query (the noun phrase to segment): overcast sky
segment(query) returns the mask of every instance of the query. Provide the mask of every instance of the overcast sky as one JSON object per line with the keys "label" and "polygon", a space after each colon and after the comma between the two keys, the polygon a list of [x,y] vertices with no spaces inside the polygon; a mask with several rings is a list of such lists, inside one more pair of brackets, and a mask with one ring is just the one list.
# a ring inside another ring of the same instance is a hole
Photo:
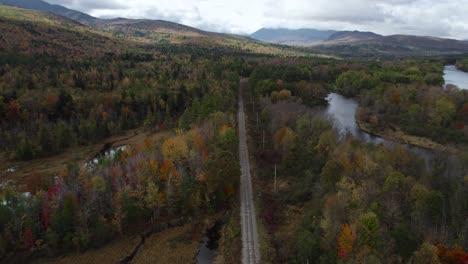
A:
{"label": "overcast sky", "polygon": [[367,30],[386,35],[400,33],[404,34],[425,35],[463,39],[468,39],[468,0],[152,0],[47,0],[48,2],[59,4],[102,18],[122,17],[133,18],[163,19],[211,31],[241,34],[249,34],[263,27],[276,28],[306,28],[348,30]]}

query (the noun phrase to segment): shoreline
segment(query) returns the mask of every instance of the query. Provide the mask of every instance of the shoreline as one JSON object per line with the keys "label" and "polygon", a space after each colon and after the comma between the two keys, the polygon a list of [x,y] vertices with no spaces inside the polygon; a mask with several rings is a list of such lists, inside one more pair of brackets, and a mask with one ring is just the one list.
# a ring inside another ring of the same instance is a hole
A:
{"label": "shoreline", "polygon": [[356,122],[360,130],[364,131],[365,133],[382,138],[386,140],[397,142],[399,143],[421,148],[426,150],[433,151],[451,153],[455,154],[461,150],[451,146],[445,146],[430,139],[422,137],[411,135],[405,133],[399,129],[395,130],[387,129],[376,131],[370,127],[369,123],[362,121],[356,118]]}

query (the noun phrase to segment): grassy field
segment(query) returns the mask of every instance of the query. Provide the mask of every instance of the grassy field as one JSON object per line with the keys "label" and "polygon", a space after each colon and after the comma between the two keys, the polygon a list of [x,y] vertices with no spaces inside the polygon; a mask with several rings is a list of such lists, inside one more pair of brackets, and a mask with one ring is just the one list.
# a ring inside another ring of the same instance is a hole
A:
{"label": "grassy field", "polygon": [[[164,263],[179,264],[194,263],[199,246],[199,242],[191,239],[191,233],[192,225],[188,224],[184,226],[172,228],[153,235],[146,239],[147,240],[131,263],[138,264],[153,263],[151,264]],[[89,250],[85,252],[67,255],[60,258],[40,260],[34,263],[41,264],[79,264],[84,263],[115,264],[127,256],[130,255],[140,240],[140,237],[129,237],[127,238],[120,238],[113,241],[105,246],[98,249]]]}
{"label": "grassy field", "polygon": [[136,235],[135,237],[121,238],[115,240],[111,242],[105,246],[97,249],[89,250],[83,253],[76,253],[64,256],[59,258],[49,259],[40,260],[34,263],[41,264],[86,264],[90,263],[109,264],[113,264],[117,263],[125,257],[131,253],[140,240]]}
{"label": "grassy field", "polygon": [[[179,264],[194,263],[197,255],[200,244],[197,239],[192,239],[192,224],[187,224],[183,226],[171,228],[158,233],[154,234],[147,238],[140,250],[135,257],[130,263],[135,264],[142,264],[149,263],[153,264],[164,263]],[[114,240],[108,244],[98,249],[89,250],[85,252],[69,254],[64,256],[52,259],[44,259],[33,262],[39,264],[83,264],[88,263],[113,264],[118,263],[127,256],[131,254],[140,241],[140,236],[132,236],[130,237],[122,237]]]}
{"label": "grassy field", "polygon": [[146,241],[141,250],[133,260],[131,263],[136,264],[150,264],[166,263],[177,264],[194,263],[197,252],[198,252],[199,244],[198,240],[192,240],[192,225],[188,224],[183,226],[169,229],[157,234],[153,235],[146,239]]}

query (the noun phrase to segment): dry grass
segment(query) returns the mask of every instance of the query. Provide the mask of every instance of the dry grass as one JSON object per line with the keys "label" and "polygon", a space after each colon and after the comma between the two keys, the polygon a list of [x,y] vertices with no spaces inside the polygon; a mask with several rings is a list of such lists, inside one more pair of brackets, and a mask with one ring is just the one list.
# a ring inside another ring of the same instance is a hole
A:
{"label": "dry grass", "polygon": [[187,225],[166,230],[160,233],[153,235],[146,239],[145,243],[139,253],[132,262],[135,264],[159,264],[157,263],[183,264],[194,263],[199,246],[199,242],[191,239],[192,236],[191,231],[192,224],[187,224]]}
{"label": "dry grass", "polygon": [[420,147],[425,149],[432,150],[440,152],[457,153],[459,151],[455,148],[447,145],[443,145],[436,142],[428,138],[411,135],[405,133],[399,128],[395,130],[388,129],[378,130],[372,129],[371,124],[361,121],[357,117],[357,123],[360,129],[367,133],[381,137],[387,140],[393,141],[414,146]]}
{"label": "dry grass", "polygon": [[[143,264],[147,263],[156,264],[160,263],[181,264],[194,263],[199,247],[199,242],[191,239],[192,235],[191,231],[192,225],[187,223],[187,225],[166,230],[148,237],[139,252],[131,262],[133,264]],[[90,263],[109,264],[115,264],[127,256],[130,255],[139,242],[141,237],[119,238],[100,248],[86,251],[87,252],[70,254],[59,258],[49,259],[45,259],[33,262],[39,264],[86,264]]]}
{"label": "dry grass", "polygon": [[89,250],[83,253],[78,253],[67,255],[63,257],[49,260],[40,260],[33,263],[42,264],[88,264],[92,263],[107,264],[113,264],[117,263],[122,259],[131,253],[140,240],[140,237],[130,237],[128,238],[123,238],[117,239],[102,247],[98,249]]}

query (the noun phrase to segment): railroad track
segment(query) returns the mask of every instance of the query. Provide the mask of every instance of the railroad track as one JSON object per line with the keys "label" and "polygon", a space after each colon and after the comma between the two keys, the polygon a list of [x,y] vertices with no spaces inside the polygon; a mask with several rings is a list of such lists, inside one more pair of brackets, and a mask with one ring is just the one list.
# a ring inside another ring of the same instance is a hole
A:
{"label": "railroad track", "polygon": [[238,120],[239,148],[239,157],[241,169],[240,195],[241,207],[241,213],[242,245],[242,264],[255,264],[260,263],[260,255],[259,248],[257,227],[255,209],[253,198],[252,182],[251,177],[248,151],[245,124],[244,105],[242,95],[242,90],[247,87],[248,83],[247,79],[242,79],[240,83]]}

